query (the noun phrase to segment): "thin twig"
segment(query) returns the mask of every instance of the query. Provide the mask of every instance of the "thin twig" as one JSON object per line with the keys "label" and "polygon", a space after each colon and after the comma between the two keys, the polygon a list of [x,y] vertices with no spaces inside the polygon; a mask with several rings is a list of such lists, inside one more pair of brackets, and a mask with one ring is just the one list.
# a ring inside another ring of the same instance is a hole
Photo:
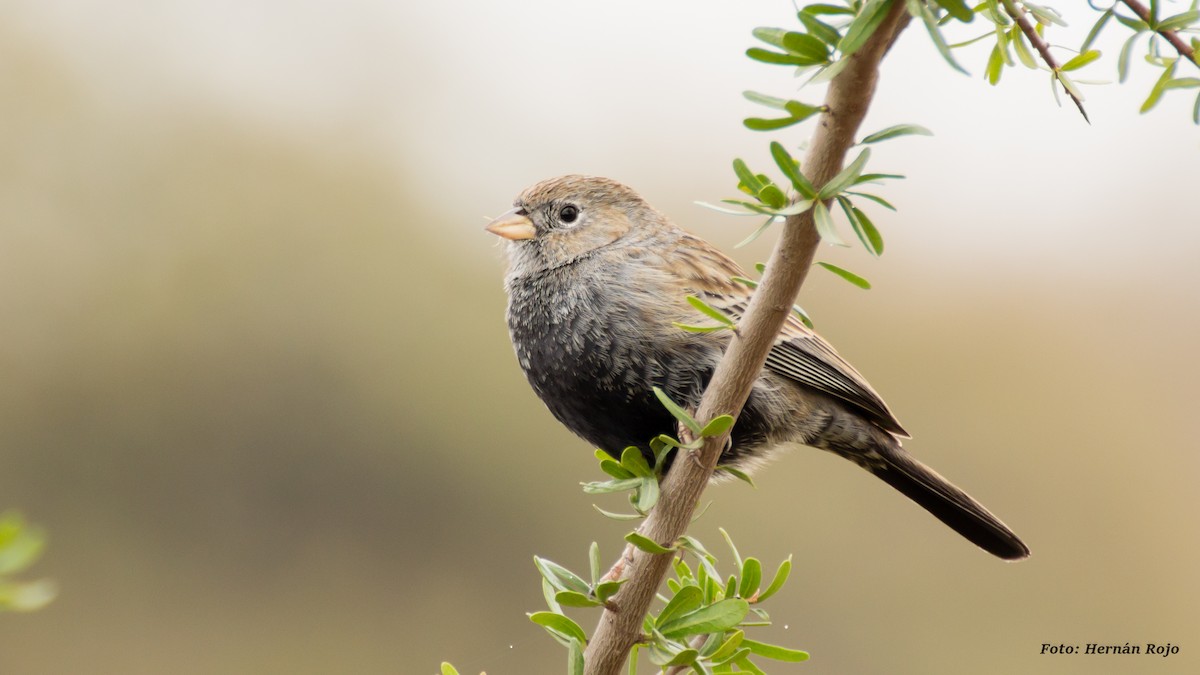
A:
{"label": "thin twig", "polygon": [[[743,407],[801,287],[820,241],[811,210],[788,218],[768,264],[763,279],[704,394],[695,417],[703,422],[724,414],[737,415]],[[821,115],[803,166],[813,185],[824,185],[840,171],[872,98],[881,59],[910,18],[903,1],[895,0],[877,29],[829,85],[825,102],[827,109]],[[604,611],[585,652],[586,675],[614,675],[620,671],[639,635],[643,619],[670,565],[671,554],[650,554],[638,549],[627,567],[625,584],[614,598],[619,611]],[[663,481],[659,501],[638,529],[642,535],[668,547],[685,533],[701,495],[711,477],[729,433],[707,438],[701,449],[692,453],[691,461],[676,461]]]}
{"label": "thin twig", "polygon": [[[1185,59],[1200,67],[1200,63],[1193,49],[1173,30],[1155,30],[1158,34],[1165,38]],[[1149,25],[1151,24],[1151,17],[1149,9],[1136,0],[1121,0],[1121,2],[1131,9],[1137,16]]]}
{"label": "thin twig", "polygon": [[1051,53],[1049,44],[1038,34],[1025,9],[1012,0],[1002,0],[1005,10],[1020,28],[1026,37],[1038,52],[1068,95],[1075,104],[1086,121],[1090,122],[1082,101],[1076,94],[1071,87],[1064,83],[1060,65]]}

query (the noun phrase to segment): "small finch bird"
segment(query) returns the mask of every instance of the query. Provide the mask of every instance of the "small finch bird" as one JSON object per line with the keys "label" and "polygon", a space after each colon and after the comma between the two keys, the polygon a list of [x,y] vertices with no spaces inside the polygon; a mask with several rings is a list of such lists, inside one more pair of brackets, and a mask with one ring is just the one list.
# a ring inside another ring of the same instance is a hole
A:
{"label": "small finch bird", "polygon": [[[616,458],[629,445],[648,451],[648,441],[659,434],[675,435],[676,421],[651,392],[657,385],[683,406],[695,409],[730,339],[729,330],[701,333],[684,331],[672,323],[697,324],[706,321],[684,298],[692,293],[737,321],[748,306],[752,290],[731,280],[745,274],[738,265],[706,242],[679,228],[627,186],[605,178],[570,175],[539,182],[518,195],[513,209],[491,222],[485,229],[507,240],[509,266],[504,283],[509,297],[507,320],[517,358],[533,389],[557,419],[576,434]],[[833,452],[870,471],[976,545],[1005,560],[1025,559],[1030,552],[1020,539],[978,502],[908,454],[900,444],[909,435],[867,381],[825,341],[791,315],[784,326],[734,428],[720,462],[748,471],[782,446],[802,444]]]}

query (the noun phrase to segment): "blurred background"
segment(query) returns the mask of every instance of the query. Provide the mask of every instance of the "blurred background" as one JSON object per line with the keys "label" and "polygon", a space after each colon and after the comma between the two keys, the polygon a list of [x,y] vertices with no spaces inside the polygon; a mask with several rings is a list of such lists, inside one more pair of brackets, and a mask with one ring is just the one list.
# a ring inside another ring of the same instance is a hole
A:
{"label": "blurred background", "polygon": [[[50,547],[28,578],[53,577],[62,595],[37,614],[0,616],[0,673],[431,673],[446,659],[466,673],[561,672],[565,653],[523,615],[543,606],[533,554],[584,570],[589,541],[614,559],[625,527],[599,517],[577,483],[599,477],[589,447],[557,426],[528,388],[511,353],[503,317],[503,249],[481,227],[530,182],[569,171],[607,175],[632,185],[660,209],[749,265],[766,258],[772,238],[733,252],[755,222],[716,214],[693,204],[733,195],[732,157],[767,168],[769,139],[802,144],[807,128],[762,135],[742,129],[744,88],[787,96],[797,85],[788,72],[744,59],[752,27],[794,22],[790,2],[385,2],[15,0],[0,10],[0,509],[17,508],[50,532]],[[1009,71],[998,89],[982,81],[986,47],[962,52],[969,78],[947,68],[919,27],[912,28],[889,56],[865,133],[898,123],[921,123],[937,133],[879,145],[871,168],[909,176],[881,190],[901,211],[868,210],[888,241],[884,257],[827,247],[819,256],[865,275],[876,287],[866,293],[818,270],[800,296],[821,331],[868,377],[915,436],[907,447],[993,509],[1030,543],[1034,557],[1015,566],[994,560],[849,463],[814,451],[792,451],[759,476],[757,489],[730,483],[707,492],[716,502],[693,530],[720,557],[719,525],[771,569],[790,553],[796,565],[763,638],[812,651],[812,661],[772,673],[1191,673],[1200,670],[1196,432],[1198,315],[1197,134],[1187,95],[1172,91],[1149,116],[1136,113],[1156,74],[1142,68],[1129,84],[1087,87],[1090,127],[1071,106],[1056,108],[1044,73]],[[1178,644],[1174,656],[1041,656],[1041,644]],[[1113,26],[1092,76],[1113,79],[1120,34]],[[1073,26],[1056,39],[1078,46],[1093,15],[1061,2]]]}

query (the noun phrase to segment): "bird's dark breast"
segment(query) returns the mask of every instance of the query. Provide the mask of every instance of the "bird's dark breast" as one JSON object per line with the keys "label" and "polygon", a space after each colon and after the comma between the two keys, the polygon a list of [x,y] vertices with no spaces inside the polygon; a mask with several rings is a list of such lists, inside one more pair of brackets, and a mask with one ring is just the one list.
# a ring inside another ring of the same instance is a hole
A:
{"label": "bird's dark breast", "polygon": [[[585,271],[569,268],[554,269],[538,276],[510,280],[508,322],[517,357],[533,389],[557,419],[575,433],[615,457],[627,446],[637,446],[648,454],[648,441],[660,434],[676,435],[677,423],[652,392],[652,387],[661,387],[677,402],[694,410],[721,354],[719,343],[698,339],[663,349],[663,332],[680,330],[659,318],[648,316],[627,297],[593,281]],[[765,421],[756,412],[756,398],[753,394],[736,426],[725,462],[752,451],[766,437]]]}

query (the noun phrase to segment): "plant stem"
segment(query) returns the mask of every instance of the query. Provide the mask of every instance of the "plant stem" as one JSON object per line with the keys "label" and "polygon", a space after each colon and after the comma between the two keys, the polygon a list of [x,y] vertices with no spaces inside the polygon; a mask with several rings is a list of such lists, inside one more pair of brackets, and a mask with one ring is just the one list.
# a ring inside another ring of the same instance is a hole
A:
{"label": "plant stem", "polygon": [[[765,275],[704,394],[695,417],[703,423],[722,414],[739,415],[801,287],[820,241],[811,210],[788,218],[766,268]],[[887,15],[870,38],[850,59],[848,65],[829,83],[825,104],[803,166],[810,182],[821,187],[842,169],[846,154],[853,144],[874,93],[880,61],[910,19],[902,0],[893,0]],[[673,556],[635,550],[626,570],[628,580],[614,599],[618,610],[605,610],[585,653],[587,675],[617,675],[638,638],[644,618]],[[662,484],[660,500],[639,528],[640,533],[668,547],[686,532],[702,491],[707,487],[729,433],[707,439],[701,449],[678,457]],[[681,429],[681,441],[690,442],[685,429]]]}

